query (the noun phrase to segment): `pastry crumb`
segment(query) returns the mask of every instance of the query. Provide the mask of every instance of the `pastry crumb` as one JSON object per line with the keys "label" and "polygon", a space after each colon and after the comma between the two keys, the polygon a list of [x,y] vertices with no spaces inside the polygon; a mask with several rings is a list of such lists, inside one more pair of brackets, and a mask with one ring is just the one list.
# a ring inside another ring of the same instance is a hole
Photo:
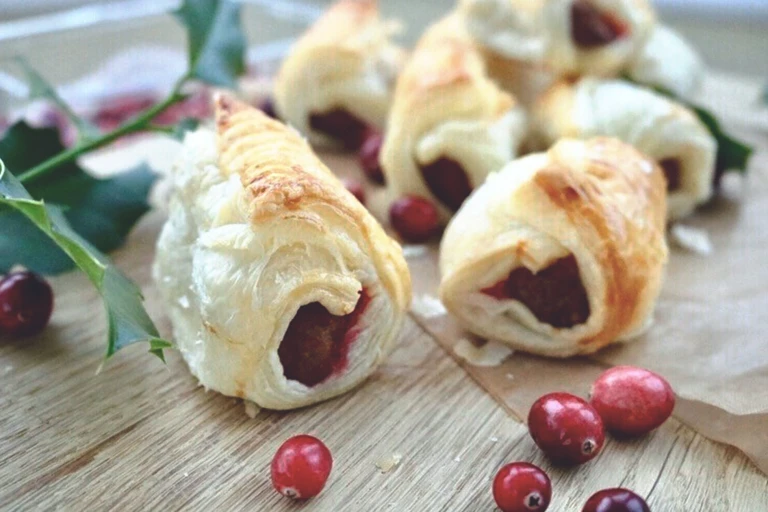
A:
{"label": "pastry crumb", "polygon": [[508,380],[512,380],[514,379],[514,375],[512,373],[508,373],[505,375]]}
{"label": "pastry crumb", "polygon": [[468,339],[462,337],[454,346],[454,352],[458,356],[474,366],[483,367],[491,367],[498,366],[506,360],[514,351],[508,346],[496,341],[490,340],[479,346]]}
{"label": "pastry crumb", "polygon": [[424,294],[413,298],[411,309],[415,314],[424,318],[431,318],[445,315],[447,311],[441,301],[436,297]]}
{"label": "pastry crumb", "polygon": [[402,248],[403,255],[406,259],[409,258],[421,257],[427,253],[427,245],[404,245]]}
{"label": "pastry crumb", "polygon": [[253,402],[249,400],[244,400],[244,407],[245,413],[249,418],[254,419],[259,413],[261,409]]}
{"label": "pastry crumb", "polygon": [[396,468],[400,463],[402,459],[402,455],[398,453],[394,453],[380,460],[375,463],[376,467],[380,470],[382,474],[386,474]]}
{"label": "pastry crumb", "polygon": [[678,223],[672,226],[670,232],[672,241],[679,247],[694,253],[705,256],[712,254],[713,247],[707,231]]}
{"label": "pastry crumb", "polygon": [[492,442],[495,443],[499,441],[499,438],[497,436],[493,436],[488,439]]}
{"label": "pastry crumb", "polygon": [[454,462],[458,462],[457,463],[461,461],[461,457],[460,456],[456,456],[454,459]]}

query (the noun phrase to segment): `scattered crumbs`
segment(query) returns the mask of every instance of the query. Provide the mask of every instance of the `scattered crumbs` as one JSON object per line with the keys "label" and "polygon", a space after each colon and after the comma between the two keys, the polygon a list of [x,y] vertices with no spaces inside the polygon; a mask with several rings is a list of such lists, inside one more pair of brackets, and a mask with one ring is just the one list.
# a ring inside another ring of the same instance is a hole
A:
{"label": "scattered crumbs", "polygon": [[394,453],[380,460],[375,463],[376,467],[380,470],[382,474],[386,474],[396,468],[400,463],[402,459],[402,455],[398,453]]}
{"label": "scattered crumbs", "polygon": [[679,247],[700,255],[710,255],[713,251],[713,247],[708,234],[705,230],[677,223],[672,226],[670,232],[672,241]]}
{"label": "scattered crumbs", "polygon": [[511,373],[506,373],[506,377],[508,380],[512,380],[514,379],[514,375]]}
{"label": "scattered crumbs", "polygon": [[403,255],[406,258],[414,258],[424,256],[427,252],[427,245],[406,245],[402,247]]}
{"label": "scattered crumbs", "polygon": [[424,318],[431,318],[445,315],[447,311],[441,301],[436,297],[424,294],[413,298],[411,309],[415,314]]}
{"label": "scattered crumbs", "polygon": [[499,441],[499,438],[497,436],[493,436],[488,439],[492,442],[495,443]]}
{"label": "scattered crumbs", "polygon": [[479,346],[468,339],[462,337],[454,346],[454,351],[456,355],[465,360],[473,366],[484,367],[491,367],[498,366],[511,355],[515,352],[508,346],[496,341],[490,340]]}
{"label": "scattered crumbs", "polygon": [[457,463],[461,461],[461,457],[460,456],[456,456],[454,459],[454,462],[458,462]]}
{"label": "scattered crumbs", "polygon": [[249,418],[253,419],[260,413],[260,408],[253,402],[249,400],[244,400],[244,405],[245,413]]}

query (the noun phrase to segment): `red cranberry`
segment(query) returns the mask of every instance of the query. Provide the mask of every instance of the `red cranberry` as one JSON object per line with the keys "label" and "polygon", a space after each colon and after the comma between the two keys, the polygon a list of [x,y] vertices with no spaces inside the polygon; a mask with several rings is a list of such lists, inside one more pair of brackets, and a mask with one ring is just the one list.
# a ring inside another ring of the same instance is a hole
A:
{"label": "red cranberry", "polygon": [[40,276],[32,272],[24,271],[10,274],[0,281],[0,331],[15,337],[33,335],[42,331],[48,323],[53,309],[53,291],[49,284]]}
{"label": "red cranberry", "polygon": [[355,180],[349,179],[344,179],[343,183],[346,189],[356,197],[361,204],[365,205],[365,191],[363,185],[359,182]]}
{"label": "red cranberry", "polygon": [[428,200],[420,196],[408,195],[398,199],[391,205],[389,213],[390,222],[399,235],[406,241],[412,243],[421,243],[426,241],[436,234],[439,228],[439,217],[436,207]]}
{"label": "red cranberry", "polygon": [[602,12],[588,0],[574,0],[571,6],[571,38],[578,47],[586,49],[594,49],[611,43],[616,40],[626,36],[629,30],[625,23],[610,13]]}
{"label": "red cranberry", "polygon": [[675,395],[670,385],[664,378],[653,372],[640,368],[629,366],[617,366],[601,374],[592,386],[590,402],[600,415],[607,429],[614,433],[625,436],[637,436],[646,434],[663,424],[672,413],[675,403]]}
{"label": "red cranberry", "polygon": [[613,488],[599,491],[590,497],[584,506],[581,512],[650,512],[650,508],[642,497],[629,490],[620,488]]}
{"label": "red cranberry", "polygon": [[368,178],[377,183],[383,184],[385,181],[383,172],[379,162],[379,156],[383,140],[382,134],[374,130],[369,130],[360,148],[358,156],[360,165]]}
{"label": "red cranberry", "polygon": [[271,463],[271,477],[273,486],[280,494],[293,499],[308,499],[318,495],[324,487],[331,471],[333,462],[331,453],[324,443],[315,437],[307,435],[297,435],[284,442],[277,451]]}
{"label": "red cranberry", "polygon": [[536,444],[555,462],[569,465],[582,464],[596,457],[604,444],[604,427],[600,417],[593,407],[579,397],[566,393],[559,392],[545,395],[538,399],[531,408],[528,418],[529,431]]}
{"label": "red cranberry", "polygon": [[493,482],[493,495],[497,505],[503,512],[525,512],[536,511],[543,512],[548,508],[551,498],[551,482],[546,473],[538,467],[529,463],[519,462],[506,465],[499,470]]}
{"label": "red cranberry", "polygon": [[462,165],[455,161],[446,157],[443,157],[430,164],[421,167],[421,172],[428,187],[432,194],[446,206],[453,211],[457,211],[472,191],[472,187]]}

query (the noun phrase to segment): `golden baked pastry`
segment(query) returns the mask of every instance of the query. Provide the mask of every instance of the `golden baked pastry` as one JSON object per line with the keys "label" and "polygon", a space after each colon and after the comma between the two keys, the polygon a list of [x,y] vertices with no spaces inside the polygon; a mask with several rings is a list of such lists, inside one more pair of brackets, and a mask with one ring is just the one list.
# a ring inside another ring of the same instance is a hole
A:
{"label": "golden baked pastry", "polygon": [[655,15],[649,0],[460,0],[460,10],[472,37],[481,44],[508,58],[535,63],[543,63],[558,75],[614,75],[624,68],[634,54],[643,46],[655,22]]}
{"label": "golden baked pastry", "polygon": [[226,95],[215,98],[216,131],[203,127],[188,135],[171,175],[170,215],[158,242],[154,276],[168,310],[178,348],[192,372],[205,387],[273,409],[297,408],[336,396],[363,382],[393,349],[410,302],[410,276],[400,248],[319,159],[297,132]]}
{"label": "golden baked pastry", "polygon": [[542,147],[546,147],[563,137],[586,139],[597,136],[616,137],[630,144],[659,163],[667,177],[669,196],[669,219],[678,219],[692,212],[696,206],[708,200],[713,193],[713,177],[717,147],[716,142],[704,124],[687,108],[651,90],[619,80],[603,80],[586,78],[574,83],[562,82],[552,87],[539,101],[532,115],[534,128]]}
{"label": "golden baked pastry", "polygon": [[274,99],[277,112],[281,118],[309,137],[312,143],[342,145],[354,149],[360,145],[369,125],[380,128],[384,126],[397,74],[404,58],[403,50],[392,42],[391,37],[398,24],[385,21],[380,18],[376,0],[339,0],[329,9],[292,48],[282,64],[274,84]]}
{"label": "golden baked pastry", "polygon": [[464,32],[462,22],[455,16],[449,16],[429,28],[422,37],[399,77],[380,156],[380,161],[388,185],[395,195],[415,194],[433,199],[445,221],[449,219],[473,189],[481,184],[489,173],[499,169],[514,157],[526,130],[525,114],[513,97],[503,91],[487,76],[482,57]]}
{"label": "golden baked pastry", "polygon": [[587,141],[563,139],[546,152],[519,158],[491,176],[466,202],[448,225],[440,249],[441,301],[466,329],[480,336],[509,344],[514,348],[546,356],[563,357],[591,353],[615,341],[630,339],[648,327],[661,285],[667,256],[665,236],[666,194],[664,178],[657,164],[630,146],[612,138],[597,138]]}

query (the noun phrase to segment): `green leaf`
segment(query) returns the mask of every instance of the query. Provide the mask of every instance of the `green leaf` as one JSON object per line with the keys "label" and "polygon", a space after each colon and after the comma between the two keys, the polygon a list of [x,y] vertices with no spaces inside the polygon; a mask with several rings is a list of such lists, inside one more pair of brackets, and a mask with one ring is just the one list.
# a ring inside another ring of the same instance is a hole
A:
{"label": "green leaf", "polygon": [[245,71],[245,61],[246,40],[242,30],[240,15],[240,5],[230,0],[184,0],[175,15],[186,28],[188,37],[189,70],[190,76],[211,84],[226,87],[235,87],[236,78]]}
{"label": "green leaf", "polygon": [[170,135],[177,140],[183,141],[186,132],[195,130],[199,127],[200,123],[200,119],[191,118],[187,118],[182,120],[174,126]]}
{"label": "green leaf", "polygon": [[13,209],[26,217],[38,229],[46,235],[86,274],[102,296],[108,317],[108,340],[106,358],[110,357],[121,348],[137,342],[149,342],[150,352],[164,360],[163,348],[172,348],[172,344],[160,337],[156,328],[143,306],[143,298],[138,287],[126,277],[101,253],[72,229],[60,209],[47,205],[42,201],[34,200],[20,182],[8,171],[0,159],[0,205]]}
{"label": "green leaf", "polygon": [[57,107],[75,126],[81,139],[89,139],[98,137],[100,133],[99,129],[89,122],[75,114],[67,103],[59,96],[54,87],[25,60],[21,57],[16,57],[15,60],[24,72],[29,89],[29,99],[41,99],[49,101]]}
{"label": "green leaf", "polygon": [[[35,180],[29,184],[28,190],[32,197],[58,207],[76,232],[101,251],[108,252],[122,245],[133,226],[149,209],[147,197],[156,176],[146,164],[106,179],[98,179],[86,173],[73,161],[59,168],[57,173],[44,180]],[[37,232],[28,219],[19,213],[7,210],[0,212],[0,272],[6,271],[15,264],[21,264],[35,271],[46,274],[56,274],[72,269],[74,265],[70,258],[47,237]],[[0,156],[10,168],[26,169],[56,154],[63,149],[55,130],[32,128],[21,122],[13,126],[0,144]]]}

